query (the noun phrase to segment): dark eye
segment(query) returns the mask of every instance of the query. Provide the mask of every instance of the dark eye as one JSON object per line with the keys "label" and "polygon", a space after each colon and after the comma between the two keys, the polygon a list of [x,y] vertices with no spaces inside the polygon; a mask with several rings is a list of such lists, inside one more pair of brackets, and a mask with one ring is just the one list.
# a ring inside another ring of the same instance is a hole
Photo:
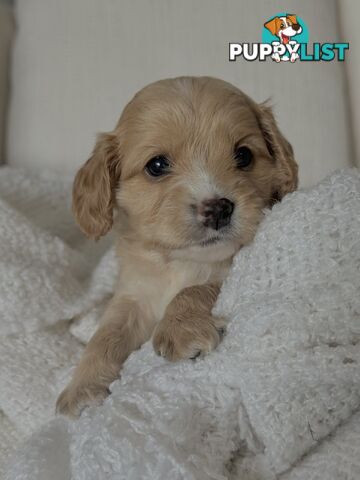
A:
{"label": "dark eye", "polygon": [[234,154],[237,165],[238,168],[242,169],[248,167],[252,163],[253,157],[251,150],[247,147],[244,146],[240,147],[236,147],[235,150]]}
{"label": "dark eye", "polygon": [[160,155],[153,158],[146,164],[145,169],[148,174],[154,177],[157,177],[165,174],[169,172],[170,163],[166,157],[162,155]]}
{"label": "dark eye", "polygon": [[283,23],[281,23],[280,27],[283,28],[285,27],[285,24]]}

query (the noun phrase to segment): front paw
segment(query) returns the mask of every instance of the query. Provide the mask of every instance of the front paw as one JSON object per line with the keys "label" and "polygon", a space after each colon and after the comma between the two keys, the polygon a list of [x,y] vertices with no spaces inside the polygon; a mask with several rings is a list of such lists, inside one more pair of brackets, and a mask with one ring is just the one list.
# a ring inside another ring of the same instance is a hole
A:
{"label": "front paw", "polygon": [[75,418],[79,416],[84,408],[91,406],[98,406],[102,404],[104,400],[110,393],[109,389],[105,386],[101,385],[81,384],[74,384],[70,383],[63,391],[58,398],[56,405],[56,412],[67,416],[71,418]]}
{"label": "front paw", "polygon": [[225,331],[225,322],[222,318],[214,317],[209,314],[200,314],[193,318],[182,318],[176,317],[170,318],[166,317],[160,322],[155,331],[153,338],[153,345],[156,353],[171,361],[177,361],[183,359],[193,359],[202,354],[208,353],[215,348],[220,343]]}

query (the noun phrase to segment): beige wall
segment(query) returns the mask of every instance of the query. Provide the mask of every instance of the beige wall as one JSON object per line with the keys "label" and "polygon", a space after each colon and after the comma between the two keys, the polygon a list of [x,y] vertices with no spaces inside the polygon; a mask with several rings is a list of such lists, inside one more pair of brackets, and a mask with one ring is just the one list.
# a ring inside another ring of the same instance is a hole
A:
{"label": "beige wall", "polygon": [[[140,87],[159,78],[180,75],[209,75],[221,77],[237,85],[260,102],[271,96],[280,126],[293,145],[300,165],[301,185],[314,184],[333,170],[350,164],[352,160],[344,76],[344,65],[337,62],[282,64],[240,61],[235,63],[228,62],[228,45],[229,41],[260,42],[263,22],[282,9],[283,2],[271,0],[60,0],[17,0],[18,31],[13,60],[11,109],[8,142],[8,160],[10,164],[39,168],[50,167],[61,172],[75,170],[87,157],[92,148],[96,132],[112,128],[125,104]],[[335,41],[339,36],[336,0],[287,0],[286,7],[290,13],[298,13],[308,23],[311,41]]]}
{"label": "beige wall", "polygon": [[14,28],[14,24],[12,14],[10,7],[0,3],[0,163],[2,163],[4,156],[4,143],[5,125],[6,117],[5,119],[8,97],[9,80],[8,76],[9,72],[9,59],[10,45]]}
{"label": "beige wall", "polygon": [[352,123],[352,130],[354,145],[356,163],[360,167],[360,30],[359,26],[360,10],[360,0],[339,0],[339,14],[342,37],[343,41],[350,41],[350,47],[348,59],[346,62],[347,80],[349,99],[349,106]]}

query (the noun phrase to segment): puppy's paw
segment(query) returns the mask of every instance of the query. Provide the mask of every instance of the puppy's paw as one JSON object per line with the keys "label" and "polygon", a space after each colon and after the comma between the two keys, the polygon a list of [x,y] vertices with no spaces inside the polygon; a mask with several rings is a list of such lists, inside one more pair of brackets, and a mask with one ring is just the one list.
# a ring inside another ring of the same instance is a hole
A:
{"label": "puppy's paw", "polygon": [[208,353],[215,348],[220,342],[225,332],[225,322],[222,318],[214,317],[209,314],[200,314],[193,318],[165,317],[159,324],[156,329],[153,338],[153,345],[156,353],[171,361],[177,361],[183,359],[193,359],[202,354]]}
{"label": "puppy's paw", "polygon": [[84,408],[91,406],[97,406],[101,405],[106,397],[110,394],[110,390],[106,386],[100,385],[70,384],[63,391],[58,398],[56,405],[56,413],[65,415],[71,418],[75,418],[79,416]]}

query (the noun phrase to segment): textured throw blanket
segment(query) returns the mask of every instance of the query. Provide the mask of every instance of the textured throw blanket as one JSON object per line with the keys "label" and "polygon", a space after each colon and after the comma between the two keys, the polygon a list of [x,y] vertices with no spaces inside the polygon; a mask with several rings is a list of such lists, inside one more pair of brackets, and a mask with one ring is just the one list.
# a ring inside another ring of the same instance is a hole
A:
{"label": "textured throw blanket", "polygon": [[54,416],[54,404],[57,394],[69,378],[71,366],[75,364],[101,313],[104,302],[111,292],[116,272],[114,258],[107,241],[93,245],[82,238],[72,220],[69,210],[69,181],[46,175],[35,177],[3,167],[0,173],[0,446],[2,466],[14,449],[5,477],[9,480],[134,480],[143,479],[200,480],[204,479],[275,480],[355,480],[360,478],[360,276],[360,172],[356,169],[337,172],[312,190],[294,192],[267,213],[253,243],[239,252],[215,308],[217,314],[225,315],[229,320],[227,333],[218,349],[204,358],[172,364],[154,354],[150,342],[129,357],[120,378],[111,385],[112,394],[101,407],[87,409],[76,423]]}

